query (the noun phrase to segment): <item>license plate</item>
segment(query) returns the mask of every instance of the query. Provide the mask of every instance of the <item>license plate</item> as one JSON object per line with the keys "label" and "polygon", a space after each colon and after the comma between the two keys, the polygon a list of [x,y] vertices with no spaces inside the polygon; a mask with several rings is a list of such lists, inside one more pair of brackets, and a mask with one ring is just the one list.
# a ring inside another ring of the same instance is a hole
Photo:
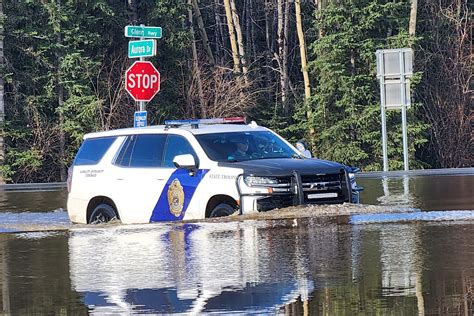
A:
{"label": "license plate", "polygon": [[338,194],[333,192],[334,193],[322,193],[312,194],[308,194],[308,199],[318,199],[329,198],[333,198],[338,196]]}

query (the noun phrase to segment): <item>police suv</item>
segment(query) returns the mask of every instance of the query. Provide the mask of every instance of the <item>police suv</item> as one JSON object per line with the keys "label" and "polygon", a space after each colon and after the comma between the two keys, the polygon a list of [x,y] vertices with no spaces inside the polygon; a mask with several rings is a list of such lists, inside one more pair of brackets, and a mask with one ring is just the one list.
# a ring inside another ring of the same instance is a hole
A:
{"label": "police suv", "polygon": [[307,158],[283,138],[272,131],[253,122],[246,126],[243,118],[165,121],[166,125],[114,130],[87,134],[69,170],[67,207],[70,220],[75,223],[99,223],[117,219],[124,223],[145,223],[150,222],[198,219],[231,215],[237,211],[241,214],[266,211],[271,209],[303,204],[341,203],[346,202],[358,203],[360,189],[355,183],[354,175],[355,169],[335,162]]}

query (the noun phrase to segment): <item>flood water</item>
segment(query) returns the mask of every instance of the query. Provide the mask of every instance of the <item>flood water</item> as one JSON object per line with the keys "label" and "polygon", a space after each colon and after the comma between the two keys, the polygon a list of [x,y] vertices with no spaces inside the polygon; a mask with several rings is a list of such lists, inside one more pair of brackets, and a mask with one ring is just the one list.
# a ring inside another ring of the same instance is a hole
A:
{"label": "flood water", "polygon": [[[357,182],[366,188],[361,197],[361,203],[393,205],[418,208],[425,212],[393,218],[368,216],[353,216],[348,224],[339,224],[330,218],[185,224],[107,225],[100,227],[73,226],[69,224],[65,210],[66,191],[58,188],[47,191],[0,191],[0,247],[0,314],[88,314],[237,313],[336,315],[373,314],[415,315],[473,315],[474,309],[474,175],[395,178],[360,178]],[[35,228],[51,230],[35,232]]]}

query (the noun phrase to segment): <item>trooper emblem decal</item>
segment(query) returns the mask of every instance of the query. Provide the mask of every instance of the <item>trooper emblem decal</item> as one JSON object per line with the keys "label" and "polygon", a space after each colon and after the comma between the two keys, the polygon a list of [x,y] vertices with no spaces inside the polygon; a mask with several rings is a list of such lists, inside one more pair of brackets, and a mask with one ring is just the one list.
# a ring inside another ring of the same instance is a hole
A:
{"label": "trooper emblem decal", "polygon": [[168,189],[167,195],[170,212],[175,216],[178,217],[180,216],[183,209],[184,203],[184,191],[182,186],[180,182],[176,177],[172,182]]}
{"label": "trooper emblem decal", "polygon": [[150,218],[150,222],[169,221],[174,221],[183,219],[192,200],[195,192],[201,181],[209,170],[210,169],[197,169],[194,175],[190,175],[188,170],[182,169],[176,169],[170,176],[161,192],[157,202],[154,207]]}

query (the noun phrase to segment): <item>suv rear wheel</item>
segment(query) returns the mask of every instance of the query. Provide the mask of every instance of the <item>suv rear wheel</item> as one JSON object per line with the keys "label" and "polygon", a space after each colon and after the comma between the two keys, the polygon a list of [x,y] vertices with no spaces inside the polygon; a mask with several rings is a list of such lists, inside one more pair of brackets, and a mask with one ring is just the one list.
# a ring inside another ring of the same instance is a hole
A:
{"label": "suv rear wheel", "polygon": [[236,208],[231,206],[231,205],[224,203],[220,203],[212,210],[209,217],[219,217],[232,215],[236,210]]}
{"label": "suv rear wheel", "polygon": [[90,218],[89,219],[89,224],[98,224],[110,222],[110,221],[118,218],[116,213],[113,207],[105,203],[102,203],[95,207],[91,214]]}

